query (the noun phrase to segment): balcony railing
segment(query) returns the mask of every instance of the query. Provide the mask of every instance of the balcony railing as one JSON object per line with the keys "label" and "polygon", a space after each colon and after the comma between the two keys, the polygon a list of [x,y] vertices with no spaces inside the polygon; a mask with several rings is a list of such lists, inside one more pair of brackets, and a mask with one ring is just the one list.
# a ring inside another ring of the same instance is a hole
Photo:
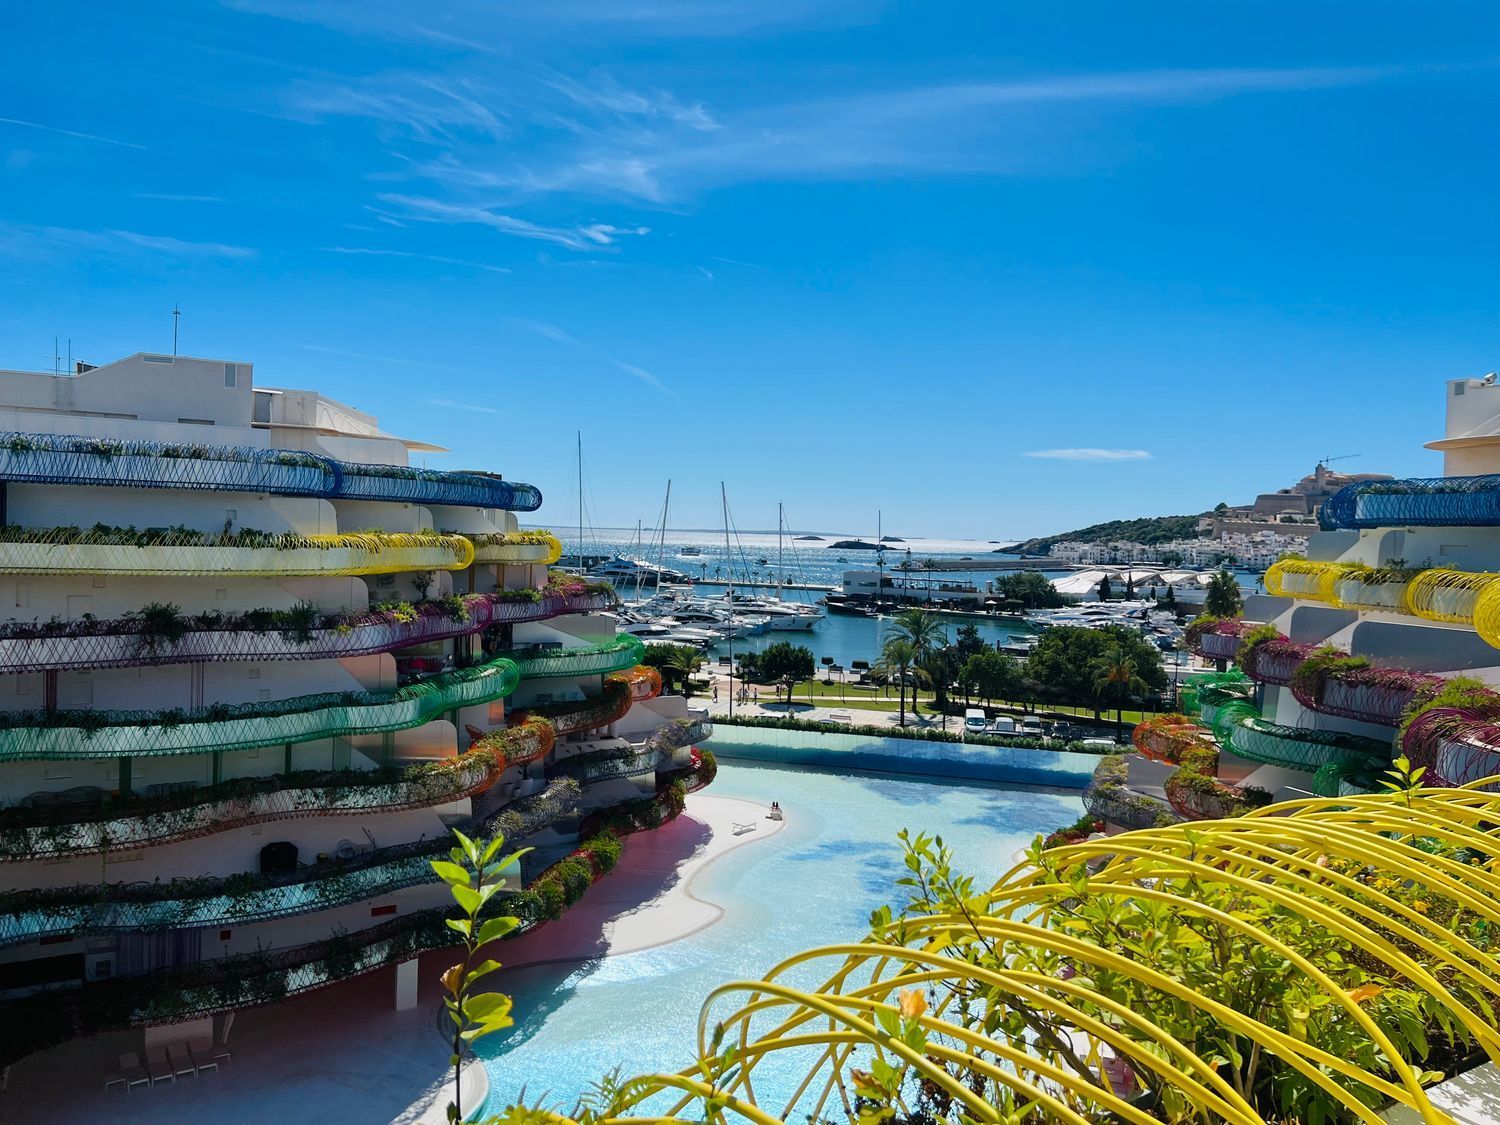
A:
{"label": "balcony railing", "polygon": [[562,551],[561,541],[549,532],[538,531],[469,535],[475,551],[474,560],[476,564],[529,565],[552,564],[560,558]]}
{"label": "balcony railing", "polygon": [[1347,733],[1286,726],[1258,718],[1244,718],[1234,725],[1227,744],[1235,754],[1247,760],[1311,772],[1328,763],[1339,761],[1354,763],[1388,763],[1392,755],[1389,743]]}
{"label": "balcony railing", "polygon": [[1249,648],[1241,661],[1242,670],[1253,679],[1261,683],[1277,686],[1289,686],[1296,670],[1307,658],[1316,646],[1292,641],[1284,637],[1277,637],[1262,642]]}
{"label": "balcony railing", "polygon": [[624,682],[630,690],[630,697],[633,702],[642,702],[659,696],[664,687],[660,673],[651,666],[640,664],[628,670],[612,674],[608,678],[610,682]]}
{"label": "balcony railing", "polygon": [[1128,772],[1123,757],[1113,756],[1102,759],[1083,795],[1084,807],[1092,817],[1126,829],[1147,828],[1179,822],[1181,818],[1165,801],[1131,790],[1127,783]]}
{"label": "balcony railing", "polygon": [[1151,760],[1169,763],[1180,763],[1185,755],[1196,749],[1212,745],[1212,734],[1194,720],[1183,715],[1168,714],[1149,718],[1136,725],[1132,735],[1132,741],[1137,751]]}
{"label": "balcony railing", "polygon": [[1280,560],[1266,572],[1265,585],[1270,594],[1317,602],[1349,610],[1393,612],[1451,624],[1472,625],[1486,642],[1500,648],[1500,574],[1435,568],[1417,571],[1391,568],[1372,568],[1350,563]]}
{"label": "balcony railing", "polygon": [[563,701],[534,705],[512,712],[512,721],[519,721],[526,716],[533,715],[550,720],[559,737],[605,727],[623,717],[633,704],[630,684],[610,678],[605,682],[599,695],[575,701]]}
{"label": "balcony railing", "polygon": [[0,714],[0,761],[94,759],[115,757],[196,754],[299,743],[334,737],[412,729],[457,708],[489,702],[511,695],[520,680],[515,663],[502,657],[472,667],[446,672],[392,691],[327,693],[270,701],[168,712],[87,710]]}
{"label": "balcony railing", "polygon": [[1319,514],[1320,524],[1325,530],[1356,529],[1386,527],[1491,526],[1500,525],[1500,474],[1362,482],[1346,486],[1322,504]]}
{"label": "balcony railing", "polygon": [[1319,675],[1296,674],[1291,683],[1293,696],[1307,709],[1360,721],[1393,726],[1398,725],[1409,710],[1422,699],[1438,692],[1444,683],[1442,677],[1397,669],[1366,667],[1335,668]]}
{"label": "balcony railing", "polygon": [[155,577],[228,575],[245,576],[351,576],[429,570],[463,570],[473,561],[473,547],[465,537],[422,533],[372,533],[321,535],[238,533],[224,536],[172,531],[136,533],[65,528],[35,529],[0,527],[0,573],[48,575],[143,575]]}
{"label": "balcony railing", "polygon": [[243,492],[533,511],[541,506],[542,496],[536,487],[477,472],[448,472],[403,466],[346,462],[305,451],[203,444],[116,440],[74,435],[0,432],[0,480],[32,483]]}
{"label": "balcony railing", "polygon": [[582,676],[625,671],[639,664],[645,655],[645,644],[631,634],[619,634],[610,640],[593,645],[554,649],[516,649],[511,654],[523,679]]}
{"label": "balcony railing", "polygon": [[131,850],[194,838],[256,823],[308,817],[325,817],[422,808],[464,799],[490,788],[508,768],[543,757],[553,745],[551,726],[545,720],[535,719],[523,726],[489,731],[460,756],[398,768],[370,770],[302,771],[285,775],[240,779],[154,797],[114,799],[104,802],[0,809],[0,863]]}
{"label": "balcony railing", "polygon": [[328,659],[387,652],[414,645],[475,633],[494,625],[536,621],[564,615],[595,612],[611,608],[618,602],[613,594],[596,591],[568,594],[547,590],[532,600],[516,598],[516,592],[468,595],[453,603],[417,603],[408,614],[391,611],[323,615],[307,628],[288,627],[250,628],[249,615],[233,618],[207,614],[183,619],[181,635],[174,638],[153,631],[141,615],[109,621],[80,621],[45,625],[15,623],[0,627],[0,674],[55,669],[105,668],[190,662],[229,662]]}

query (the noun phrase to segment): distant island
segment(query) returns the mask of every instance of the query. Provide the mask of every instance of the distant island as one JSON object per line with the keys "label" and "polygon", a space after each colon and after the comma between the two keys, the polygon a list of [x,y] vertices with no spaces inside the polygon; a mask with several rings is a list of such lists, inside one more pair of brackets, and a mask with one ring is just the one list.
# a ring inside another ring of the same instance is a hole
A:
{"label": "distant island", "polygon": [[808,534],[796,536],[793,538],[798,541],[823,541],[823,537],[817,535]]}
{"label": "distant island", "polygon": [[881,544],[872,543],[855,539],[849,540],[840,540],[828,545],[828,549],[863,550],[878,551],[884,549]]}
{"label": "distant island", "polygon": [[1092,543],[1122,541],[1151,545],[1198,537],[1198,515],[1176,515],[1109,521],[1075,530],[1031,539],[998,548],[992,553],[1035,555],[1048,555],[1056,543],[1066,541],[1079,541]]}
{"label": "distant island", "polygon": [[905,542],[903,538],[887,535],[881,537],[880,542],[883,543],[896,543]]}

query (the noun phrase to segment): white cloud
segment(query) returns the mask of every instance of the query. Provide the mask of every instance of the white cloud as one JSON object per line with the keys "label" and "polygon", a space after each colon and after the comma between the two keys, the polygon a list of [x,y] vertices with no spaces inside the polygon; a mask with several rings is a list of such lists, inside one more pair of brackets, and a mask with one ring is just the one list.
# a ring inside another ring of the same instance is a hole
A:
{"label": "white cloud", "polygon": [[136,143],[48,125],[36,122],[5,117],[0,117],[0,124],[29,128],[84,140],[140,150],[146,150],[147,146]]}
{"label": "white cloud", "polygon": [[512,269],[465,260],[416,252],[387,249],[355,247],[334,247],[318,248],[325,252],[343,255],[358,256],[386,256],[428,261],[503,274],[512,273]]}
{"label": "white cloud", "polygon": [[1153,456],[1149,451],[1133,449],[1086,448],[1063,448],[1027,451],[1021,455],[1032,458],[1088,462],[1101,462],[1143,460],[1149,459]]}
{"label": "white cloud", "polygon": [[121,230],[110,230],[105,233],[143,248],[179,255],[202,255],[231,258],[247,258],[256,256],[256,251],[249,248],[219,243],[187,241],[167,236],[155,236]]}
{"label": "white cloud", "polygon": [[424,400],[427,404],[444,408],[487,414],[498,414],[503,413],[500,409],[473,403],[469,403],[446,399],[429,399]]}
{"label": "white cloud", "polygon": [[383,194],[378,197],[382,203],[408,210],[407,218],[422,221],[479,224],[514,236],[545,241],[577,250],[586,250],[614,244],[620,236],[642,236],[650,232],[648,227],[621,227],[598,222],[576,227],[552,227],[535,223],[480,206],[453,204],[430,198],[390,194]]}
{"label": "white cloud", "polygon": [[619,369],[639,379],[643,382],[657,390],[670,394],[675,393],[656,375],[640,367],[611,358],[610,362]]}

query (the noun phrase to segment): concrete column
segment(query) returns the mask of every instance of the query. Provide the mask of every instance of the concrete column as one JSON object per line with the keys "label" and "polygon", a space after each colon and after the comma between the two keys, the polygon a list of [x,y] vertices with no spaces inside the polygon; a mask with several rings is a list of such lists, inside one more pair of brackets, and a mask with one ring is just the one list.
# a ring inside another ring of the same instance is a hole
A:
{"label": "concrete column", "polygon": [[419,958],[414,958],[396,965],[394,1008],[399,1011],[409,1010],[416,1007],[418,1002],[418,977]]}

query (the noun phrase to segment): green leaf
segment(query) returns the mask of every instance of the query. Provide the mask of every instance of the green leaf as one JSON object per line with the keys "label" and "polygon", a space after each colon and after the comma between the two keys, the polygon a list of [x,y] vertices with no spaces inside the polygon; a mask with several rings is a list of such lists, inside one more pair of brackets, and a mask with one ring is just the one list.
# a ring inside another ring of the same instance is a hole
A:
{"label": "green leaf", "polygon": [[473,865],[478,866],[479,849],[473,840],[455,828],[452,833],[458,840],[465,854]]}
{"label": "green leaf", "polygon": [[469,886],[472,881],[470,872],[456,864],[435,860],[429,863],[435,873],[446,883],[451,886]]}
{"label": "green leaf", "polygon": [[510,916],[501,916],[487,919],[481,925],[476,936],[476,944],[481,946],[504,937],[515,930],[520,924],[517,918]]}
{"label": "green leaf", "polygon": [[480,893],[468,886],[458,886],[451,886],[451,893],[456,903],[467,913],[472,915],[477,913],[481,905]]}
{"label": "green leaf", "polygon": [[469,937],[472,931],[472,924],[470,920],[466,919],[445,919],[445,925],[451,929],[467,938]]}
{"label": "green leaf", "polygon": [[480,978],[502,967],[500,963],[491,959],[487,959],[469,971],[464,978],[464,984],[466,988]]}
{"label": "green leaf", "polygon": [[507,994],[496,992],[484,992],[468,998],[464,1006],[465,1015],[471,1020],[478,1022],[497,1014],[502,1015],[508,1013],[512,1005],[512,1000]]}

